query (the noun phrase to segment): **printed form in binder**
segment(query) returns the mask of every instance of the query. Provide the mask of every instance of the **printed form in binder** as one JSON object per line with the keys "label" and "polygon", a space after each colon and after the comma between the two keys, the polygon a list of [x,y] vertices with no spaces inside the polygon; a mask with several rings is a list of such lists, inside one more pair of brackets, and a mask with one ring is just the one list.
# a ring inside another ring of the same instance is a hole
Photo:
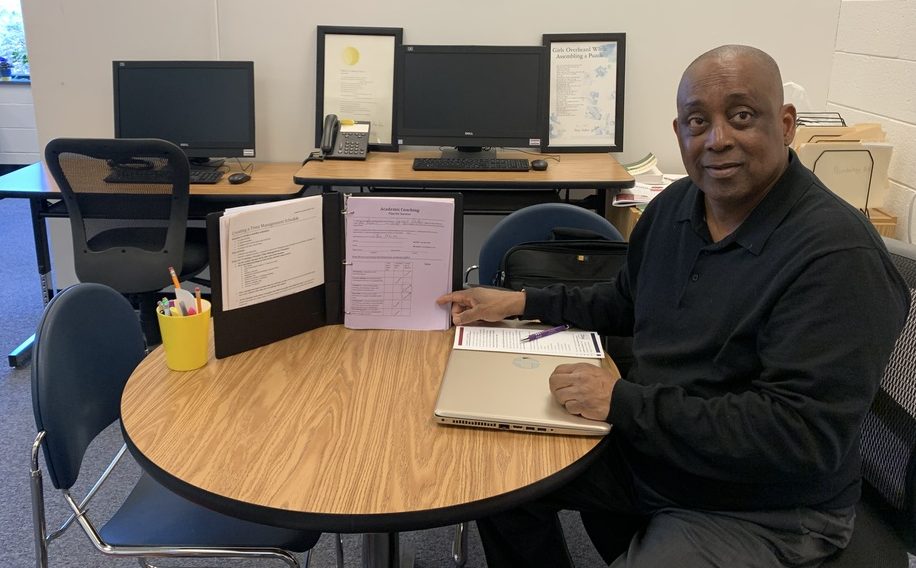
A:
{"label": "printed form in binder", "polygon": [[323,258],[322,197],[318,196],[227,209],[220,219],[220,242],[222,294],[223,311],[240,308],[288,295],[323,284],[325,280]]}
{"label": "printed form in binder", "polygon": [[455,202],[449,199],[372,196],[347,199],[345,209],[345,294],[344,325],[354,329],[386,329],[443,330],[451,327],[449,307],[436,304],[436,298],[452,290],[452,279]]}

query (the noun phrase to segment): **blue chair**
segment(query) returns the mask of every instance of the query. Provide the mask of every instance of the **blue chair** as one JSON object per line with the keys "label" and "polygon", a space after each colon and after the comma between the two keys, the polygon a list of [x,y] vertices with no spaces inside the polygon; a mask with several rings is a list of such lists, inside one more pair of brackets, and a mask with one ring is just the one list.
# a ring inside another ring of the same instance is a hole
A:
{"label": "blue chair", "polygon": [[[305,552],[314,546],[321,533],[291,530],[244,521],[201,507],[170,491],[144,473],[116,513],[98,529],[87,516],[87,507],[126,450],[124,445],[86,496],[80,499],[71,494],[88,446],[99,434],[118,419],[122,389],[131,373],[145,355],[144,338],[138,318],[127,299],[110,287],[95,283],[82,283],[68,288],[53,298],[46,308],[36,332],[31,375],[33,408],[38,434],[31,448],[31,486],[37,567],[48,567],[48,544],[77,522],[98,551],[108,555],[138,557],[144,567],[149,557],[212,557],[267,558],[284,562],[289,567],[299,567],[299,561],[291,552]],[[47,475],[53,486],[60,490],[72,514],[54,533],[47,533],[44,500],[43,477],[38,458],[43,448]]]}
{"label": "blue chair", "polygon": [[544,203],[530,206],[517,210],[504,218],[496,224],[481,246],[477,265],[469,267],[465,274],[465,285],[474,269],[478,270],[478,282],[483,285],[495,285],[502,258],[511,247],[524,242],[550,239],[551,231],[556,228],[567,228],[591,231],[614,241],[624,241],[623,236],[610,221],[590,210],[566,203]]}
{"label": "blue chair", "polygon": [[[528,206],[513,212],[497,223],[482,244],[478,258],[478,264],[468,268],[465,273],[465,286],[469,285],[469,276],[474,270],[478,270],[478,282],[483,285],[496,285],[502,259],[510,248],[521,243],[532,241],[548,240],[553,230],[559,228],[583,230],[602,236],[612,241],[624,241],[623,236],[610,221],[590,210],[567,203],[545,203]],[[452,549],[452,558],[457,567],[465,566],[467,555],[467,523],[457,524]]]}

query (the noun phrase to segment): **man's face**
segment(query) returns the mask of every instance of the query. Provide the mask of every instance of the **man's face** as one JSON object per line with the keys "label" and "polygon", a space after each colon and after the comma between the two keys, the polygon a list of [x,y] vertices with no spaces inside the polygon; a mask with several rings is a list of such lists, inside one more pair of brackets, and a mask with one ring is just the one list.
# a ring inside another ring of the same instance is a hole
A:
{"label": "man's face", "polygon": [[700,187],[709,199],[726,206],[738,206],[756,203],[783,173],[787,163],[787,145],[791,142],[795,129],[795,111],[792,105],[781,106],[781,92],[774,88],[775,80],[761,69],[751,57],[738,56],[701,62],[685,74],[678,91],[678,114],[673,124],[686,170],[694,183]]}

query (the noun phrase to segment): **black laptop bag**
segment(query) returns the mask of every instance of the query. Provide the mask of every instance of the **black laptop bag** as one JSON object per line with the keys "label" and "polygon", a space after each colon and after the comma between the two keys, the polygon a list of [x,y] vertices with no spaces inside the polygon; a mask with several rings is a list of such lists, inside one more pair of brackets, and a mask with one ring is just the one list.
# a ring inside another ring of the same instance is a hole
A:
{"label": "black laptop bag", "polygon": [[[628,242],[611,241],[599,234],[588,230],[565,228],[556,228],[552,231],[550,240],[525,242],[512,247],[504,254],[496,280],[497,286],[514,290],[545,287],[551,284],[560,283],[570,286],[586,287],[599,282],[613,282],[626,259]],[[605,349],[615,362],[623,377],[633,364],[632,337],[604,336]]]}
{"label": "black laptop bag", "polygon": [[628,243],[608,240],[599,234],[586,230],[563,228],[557,228],[552,231],[552,239],[544,241],[531,241],[514,246],[507,251],[501,262],[496,284],[500,287],[518,290],[525,288],[539,288],[556,283],[584,287],[599,282],[612,282],[625,261]]}

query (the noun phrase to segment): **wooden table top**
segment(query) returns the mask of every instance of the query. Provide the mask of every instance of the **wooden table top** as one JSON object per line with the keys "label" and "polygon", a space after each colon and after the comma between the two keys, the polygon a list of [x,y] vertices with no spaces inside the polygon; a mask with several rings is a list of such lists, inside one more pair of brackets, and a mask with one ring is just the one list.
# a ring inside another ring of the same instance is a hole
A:
{"label": "wooden table top", "polygon": [[[251,180],[243,184],[233,185],[228,182],[228,173],[216,184],[191,184],[190,195],[194,197],[237,198],[248,200],[294,196],[303,190],[302,186],[293,181],[293,175],[301,166],[297,163],[281,163],[255,162]],[[57,199],[60,192],[52,176],[43,163],[35,163],[7,174],[0,177],[0,197],[39,198]],[[226,161],[231,165],[233,171],[237,171],[238,167],[235,163]]]}
{"label": "wooden table top", "polygon": [[535,154],[500,150],[496,155],[500,158],[544,159],[549,163],[546,171],[505,172],[481,171],[415,171],[411,168],[415,157],[439,157],[441,152],[431,151],[370,152],[365,160],[329,160],[308,162],[295,174],[294,179],[304,185],[340,185],[389,187],[393,186],[451,188],[493,187],[498,188],[567,188],[610,189],[632,187],[635,179],[608,153]]}
{"label": "wooden table top", "polygon": [[127,383],[122,400],[122,426],[131,449],[143,467],[165,485],[195,501],[252,520],[305,529],[344,532],[387,532],[437,526],[479,517],[518,504],[561,485],[586,466],[602,438],[512,432],[438,425],[432,415],[440,381],[453,339],[453,331],[350,330],[338,325],[324,327],[221,360],[212,359],[201,369],[185,373],[167,370],[161,347],[143,361]]}

